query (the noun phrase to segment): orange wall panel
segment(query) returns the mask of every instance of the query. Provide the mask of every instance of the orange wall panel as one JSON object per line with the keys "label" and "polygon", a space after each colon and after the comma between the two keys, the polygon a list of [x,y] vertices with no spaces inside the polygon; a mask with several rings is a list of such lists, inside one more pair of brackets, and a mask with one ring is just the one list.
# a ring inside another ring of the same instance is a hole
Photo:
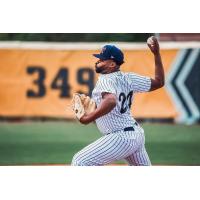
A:
{"label": "orange wall panel", "polygon": [[[0,49],[0,116],[18,116],[39,117],[43,116],[50,117],[58,117],[71,118],[73,117],[72,113],[66,110],[67,105],[70,103],[72,95],[75,92],[81,91],[86,93],[91,90],[92,84],[94,85],[97,78],[97,76],[94,71],[94,64],[96,60],[91,54],[96,53],[99,51],[89,50],[44,50],[12,49]],[[132,109],[134,117],[153,117],[157,118],[176,117],[177,112],[165,88],[159,90],[154,92],[142,94],[136,94]],[[139,73],[139,74],[153,77],[154,73],[154,62],[152,54],[146,50],[125,50],[125,64],[122,65],[122,71]],[[161,50],[166,75],[168,73],[171,64],[178,50]],[[32,91],[37,96],[28,96],[28,92]],[[66,81],[70,88],[71,89],[61,88],[66,86]],[[65,92],[62,98],[60,95],[61,91]],[[88,77],[89,79],[90,89],[88,86]],[[52,85],[54,81],[54,89]],[[79,79],[78,76],[78,70],[79,72]]]}

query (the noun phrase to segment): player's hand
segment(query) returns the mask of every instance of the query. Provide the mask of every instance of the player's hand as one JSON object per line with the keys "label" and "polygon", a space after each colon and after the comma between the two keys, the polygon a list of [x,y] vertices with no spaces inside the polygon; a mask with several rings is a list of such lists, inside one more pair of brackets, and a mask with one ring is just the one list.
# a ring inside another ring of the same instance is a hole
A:
{"label": "player's hand", "polygon": [[81,123],[86,125],[87,124],[89,124],[88,116],[85,114],[80,118],[79,122],[80,120],[80,124]]}
{"label": "player's hand", "polygon": [[154,36],[152,36],[147,39],[147,44],[151,51],[154,55],[159,54],[160,48],[159,49],[159,44],[157,38]]}

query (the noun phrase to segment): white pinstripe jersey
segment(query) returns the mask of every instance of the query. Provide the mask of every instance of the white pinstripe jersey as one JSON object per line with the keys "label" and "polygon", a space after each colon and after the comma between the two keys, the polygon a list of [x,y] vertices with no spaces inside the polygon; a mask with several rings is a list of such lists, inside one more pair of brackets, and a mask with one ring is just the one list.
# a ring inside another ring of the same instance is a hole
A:
{"label": "white pinstripe jersey", "polygon": [[118,71],[113,73],[107,74],[101,74],[99,77],[95,87],[92,93],[92,99],[94,99],[98,107],[102,99],[102,92],[106,92],[115,94],[117,98],[117,104],[115,108],[109,113],[97,119],[96,118],[96,123],[99,130],[104,134],[115,132],[123,129],[127,127],[133,126],[135,119],[131,116],[130,109],[132,103],[134,98],[134,94],[138,92],[146,92],[150,90],[151,85],[151,81],[149,77],[142,76],[134,73],[125,73]]}

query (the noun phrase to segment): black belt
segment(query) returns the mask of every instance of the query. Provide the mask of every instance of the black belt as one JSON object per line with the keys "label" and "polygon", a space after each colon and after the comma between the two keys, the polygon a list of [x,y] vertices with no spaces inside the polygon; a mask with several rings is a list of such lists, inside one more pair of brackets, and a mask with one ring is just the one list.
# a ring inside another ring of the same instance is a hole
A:
{"label": "black belt", "polygon": [[[128,131],[135,131],[134,127],[127,127],[123,129],[125,132]],[[138,123],[137,122],[133,123],[137,126],[138,126]],[[109,134],[111,133],[107,133],[107,135]]]}
{"label": "black belt", "polygon": [[[125,130],[123,131],[135,131],[134,127],[127,127],[123,129]],[[138,123],[137,122],[133,123],[137,126],[138,126]]]}
{"label": "black belt", "polygon": [[124,131],[134,131],[135,130],[134,127],[128,127],[124,128]]}

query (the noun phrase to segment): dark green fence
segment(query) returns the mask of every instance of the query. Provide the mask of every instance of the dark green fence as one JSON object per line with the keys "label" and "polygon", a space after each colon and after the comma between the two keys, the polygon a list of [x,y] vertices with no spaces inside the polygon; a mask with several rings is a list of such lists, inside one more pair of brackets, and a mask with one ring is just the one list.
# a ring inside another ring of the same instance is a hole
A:
{"label": "dark green fence", "polygon": [[107,42],[112,41],[133,42],[142,42],[146,41],[148,37],[153,34],[147,33],[1,33],[0,36],[0,40],[3,41],[16,41],[14,40],[23,41],[46,41],[65,42]]}

